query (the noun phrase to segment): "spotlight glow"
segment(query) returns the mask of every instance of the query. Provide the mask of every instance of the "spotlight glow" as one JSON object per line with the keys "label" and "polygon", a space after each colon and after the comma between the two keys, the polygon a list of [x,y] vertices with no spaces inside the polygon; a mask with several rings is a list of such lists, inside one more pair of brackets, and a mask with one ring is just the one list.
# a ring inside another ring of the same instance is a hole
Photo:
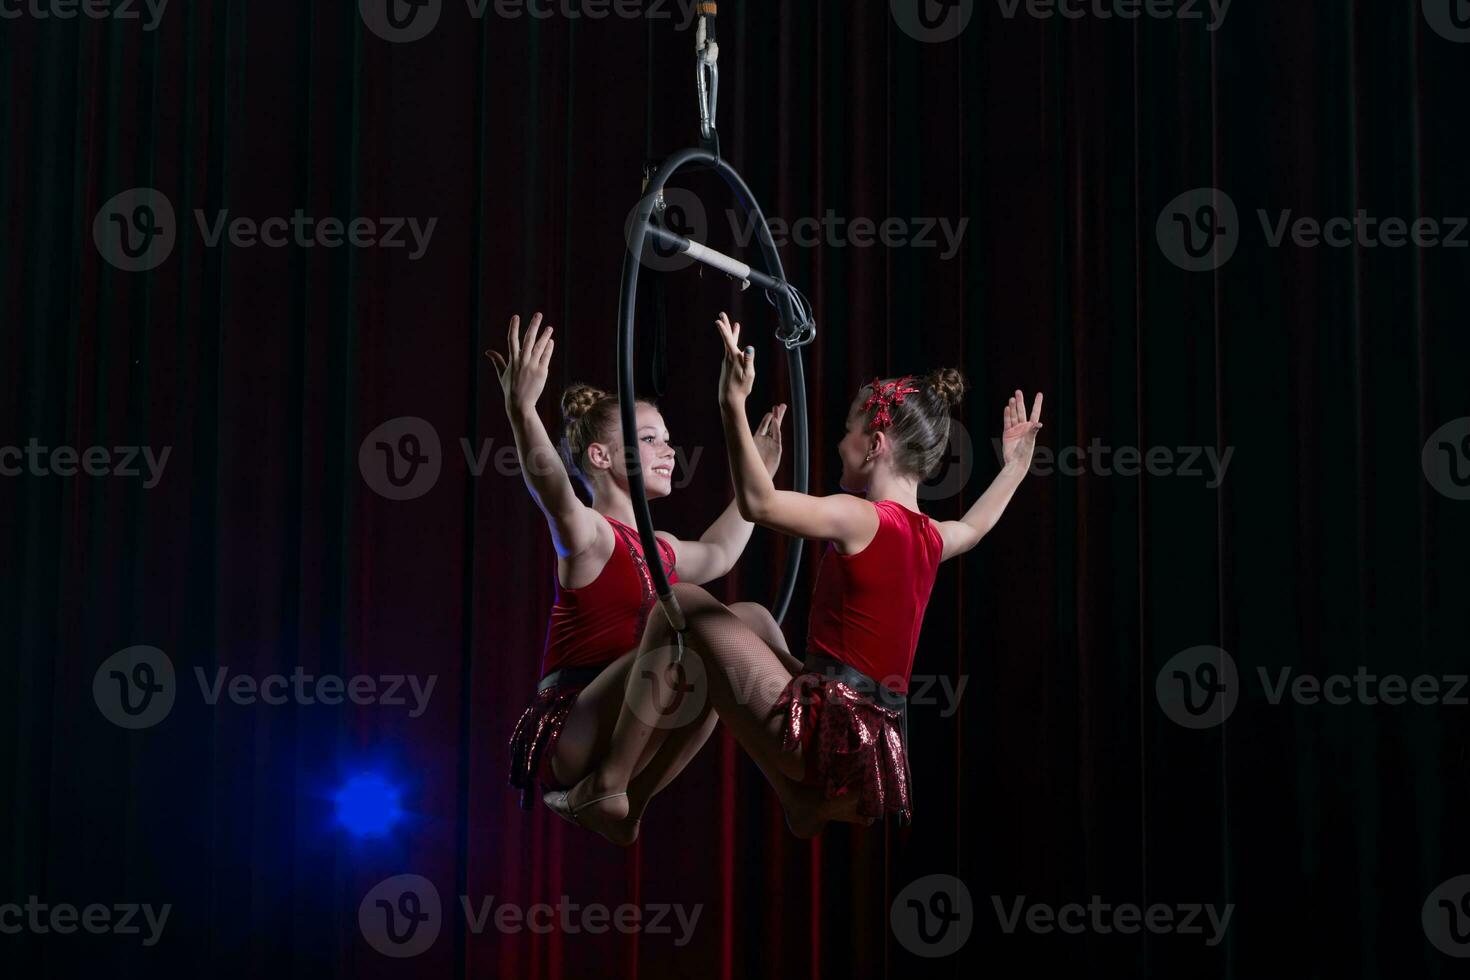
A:
{"label": "spotlight glow", "polygon": [[399,790],[379,774],[363,773],[348,780],[336,794],[337,817],[352,833],[362,836],[379,836],[387,833],[402,815]]}

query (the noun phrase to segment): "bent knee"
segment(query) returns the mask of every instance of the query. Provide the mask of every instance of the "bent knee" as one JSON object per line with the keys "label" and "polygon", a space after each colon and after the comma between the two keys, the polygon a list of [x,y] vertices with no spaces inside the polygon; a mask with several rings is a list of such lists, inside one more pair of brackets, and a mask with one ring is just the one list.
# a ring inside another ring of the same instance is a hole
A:
{"label": "bent knee", "polygon": [[778,653],[788,653],[786,641],[780,625],[769,610],[761,604],[750,602],[741,602],[730,605],[730,610],[744,622]]}
{"label": "bent knee", "polygon": [[775,625],[775,620],[773,616],[765,606],[754,602],[743,601],[730,604],[728,608],[742,619],[753,624],[758,623],[767,623]]}

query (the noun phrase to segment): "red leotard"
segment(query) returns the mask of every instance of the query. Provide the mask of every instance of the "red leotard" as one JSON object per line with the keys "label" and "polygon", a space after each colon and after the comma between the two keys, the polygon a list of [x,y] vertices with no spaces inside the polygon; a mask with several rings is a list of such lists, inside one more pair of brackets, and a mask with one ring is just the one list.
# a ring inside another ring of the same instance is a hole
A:
{"label": "red leotard", "polygon": [[812,599],[807,648],[809,653],[821,654],[840,661],[902,693],[906,693],[924,613],[942,556],[943,542],[929,518],[892,501],[874,501],[880,523],[875,537],[861,552],[842,556],[830,542],[820,562]]}
{"label": "red leotard", "polygon": [[[639,644],[648,617],[656,598],[652,577],[646,566],[637,529],[607,516],[616,540],[612,552],[597,578],[585,586],[575,589],[563,588],[555,575],[556,599],[550,615],[542,661],[542,677],[560,668],[592,666],[608,663]],[[679,581],[674,573],[675,554],[670,544],[659,539],[665,570],[670,585]]]}

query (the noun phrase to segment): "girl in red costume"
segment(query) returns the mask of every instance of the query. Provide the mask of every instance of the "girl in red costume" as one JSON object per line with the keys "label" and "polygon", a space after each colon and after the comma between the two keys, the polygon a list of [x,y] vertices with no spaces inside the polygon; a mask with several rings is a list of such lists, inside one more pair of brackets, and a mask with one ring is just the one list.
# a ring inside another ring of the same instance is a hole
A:
{"label": "girl in red costume", "polygon": [[[843,489],[859,495],[812,496],[775,489],[746,426],[745,404],[754,380],[754,348],[739,349],[739,327],[722,314],[718,323],[726,348],[719,395],[739,513],[778,532],[827,541],[814,588],[805,662],[793,670],[777,647],[702,589],[685,583],[674,588],[687,620],[684,655],[701,657],[708,701],[772,782],[796,836],[811,837],[832,820],[869,824],[891,812],[905,822],[911,818],[905,696],[923,616],[940,562],[966,553],[995,525],[1030,467],[1043,400],[1039,392],[1029,414],[1019,389],[1004,408],[1003,471],[960,521],[934,521],[917,510],[917,485],[936,471],[948,440],[951,411],[960,401],[965,382],[954,369],[864,385],[850,406],[840,452]],[[649,714],[631,691],[607,758],[571,790],[548,795],[548,806],[605,835],[628,813],[632,766],[643,753],[675,736],[641,722]],[[674,634],[661,610],[652,615],[641,644],[649,666],[673,661]]]}
{"label": "girl in red costume", "polygon": [[[539,312],[522,335],[518,316],[510,319],[507,356],[488,350],[500,379],[526,485],[546,518],[557,553],[556,596],[548,627],[538,690],[517,725],[511,740],[511,784],[521,791],[521,805],[528,808],[537,781],[545,787],[570,786],[616,744],[613,729],[633,674],[631,668],[656,595],[635,524],[625,469],[617,397],[582,384],[567,388],[561,403],[566,425],[563,461],[538,416],[536,404],[545,386],[554,345],[552,326],[542,329]],[[630,771],[622,813],[602,826],[607,837],[621,843],[631,843],[646,803],[688,763],[709,736],[715,720],[708,707],[658,745],[640,745]],[[732,503],[697,541],[685,541],[659,531],[661,559],[671,582],[703,583],[727,574],[743,550],[754,528]],[[638,400],[638,451],[649,499],[670,494],[676,455],[659,411],[651,401]],[[769,475],[777,470],[781,449],[779,429],[785,405],[768,412],[753,437],[759,463]],[[737,603],[729,608],[750,629],[782,649],[780,630],[767,610],[753,603]],[[567,469],[579,475],[592,500],[584,505],[574,490]]]}

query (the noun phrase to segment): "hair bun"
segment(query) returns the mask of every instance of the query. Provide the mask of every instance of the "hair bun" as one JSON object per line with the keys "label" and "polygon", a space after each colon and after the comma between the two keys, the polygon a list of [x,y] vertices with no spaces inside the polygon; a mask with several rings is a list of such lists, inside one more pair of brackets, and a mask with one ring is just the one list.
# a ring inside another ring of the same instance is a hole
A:
{"label": "hair bun", "polygon": [[562,395],[561,409],[564,419],[569,423],[575,423],[581,419],[601,400],[608,397],[608,393],[590,385],[579,383],[567,387]]}
{"label": "hair bun", "polygon": [[952,410],[961,403],[967,385],[963,375],[959,370],[951,368],[944,368],[934,371],[927,379],[928,383]]}

